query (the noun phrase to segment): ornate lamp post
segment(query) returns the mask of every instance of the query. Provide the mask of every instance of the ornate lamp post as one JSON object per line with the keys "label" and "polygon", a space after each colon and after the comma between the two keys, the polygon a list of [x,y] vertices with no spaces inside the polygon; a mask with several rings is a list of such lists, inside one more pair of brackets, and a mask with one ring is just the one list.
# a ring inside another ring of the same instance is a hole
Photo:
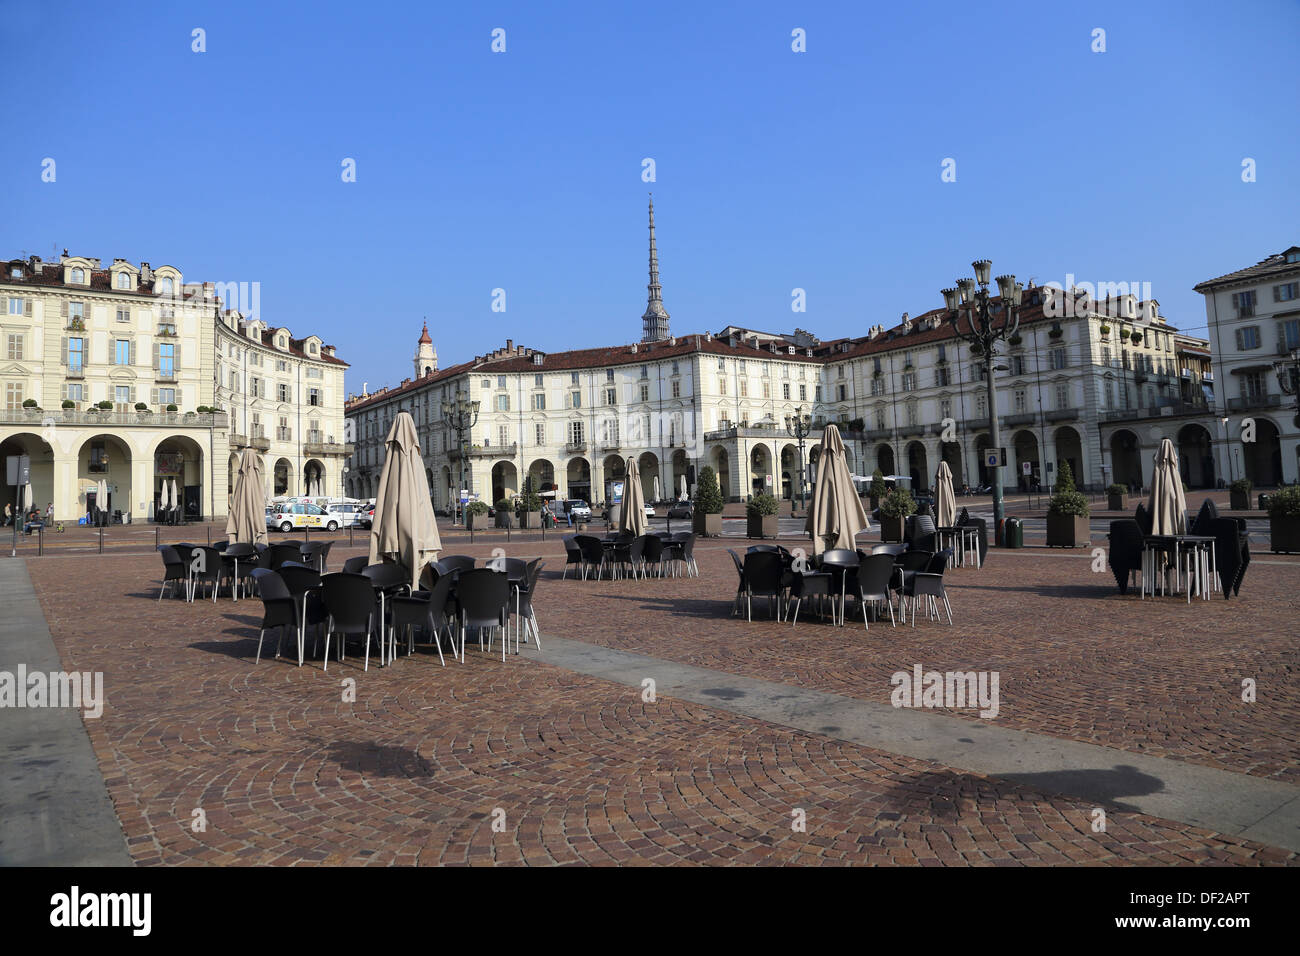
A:
{"label": "ornate lamp post", "polygon": [[1273,365],[1281,391],[1286,395],[1296,397],[1297,401],[1297,414],[1294,422],[1300,427],[1300,348],[1294,348],[1290,350],[1288,358],[1275,361]]}
{"label": "ornate lamp post", "polygon": [[454,520],[458,523],[461,519],[459,503],[460,489],[465,487],[465,433],[473,429],[478,422],[480,401],[470,401],[458,392],[453,400],[441,402],[441,412],[444,422],[456,433],[459,456],[459,482],[454,498],[453,508]]}
{"label": "ornate lamp post", "polygon": [[799,480],[798,491],[801,510],[806,511],[806,504],[804,474],[804,453],[805,441],[811,431],[811,415],[803,411],[803,406],[799,406],[794,414],[785,416],[785,426],[788,435],[798,441],[798,476]]}
{"label": "ornate lamp post", "polygon": [[[957,279],[956,287],[942,290],[949,321],[955,334],[974,348],[978,346],[985,368],[990,435],[993,450],[1000,453],[1000,434],[998,425],[995,375],[996,369],[996,345],[998,340],[1011,338],[1018,330],[1023,286],[1016,282],[1014,275],[1003,275],[996,278],[998,294],[996,303],[989,292],[990,260],[980,260],[972,263],[976,278]],[[1000,465],[993,469],[993,498],[995,533],[999,541],[1004,514],[1002,470]]]}

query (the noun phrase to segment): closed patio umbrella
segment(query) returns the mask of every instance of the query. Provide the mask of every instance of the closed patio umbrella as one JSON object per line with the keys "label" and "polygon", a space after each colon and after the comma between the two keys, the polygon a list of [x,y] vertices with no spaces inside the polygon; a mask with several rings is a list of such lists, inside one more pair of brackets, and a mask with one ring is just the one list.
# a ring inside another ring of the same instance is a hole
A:
{"label": "closed patio umbrella", "polygon": [[22,511],[25,516],[31,510],[33,502],[33,491],[30,482],[26,482],[24,486],[22,495],[23,503]]}
{"label": "closed patio umbrella", "polygon": [[379,481],[370,542],[370,563],[391,562],[400,564],[409,572],[412,589],[418,589],[421,571],[442,549],[431,501],[426,474],[413,419],[408,412],[400,412],[395,420],[386,439],[386,457]]}
{"label": "closed patio umbrella", "polygon": [[645,514],[644,493],[641,484],[638,467],[635,458],[628,457],[622,506],[619,517],[618,532],[626,532],[638,537],[648,532],[648,522]]}
{"label": "closed patio umbrella", "polygon": [[946,461],[941,461],[936,474],[935,490],[936,508],[936,526],[941,527],[951,527],[955,525],[956,517],[956,502],[951,469]]}
{"label": "closed patio umbrella", "polygon": [[660,480],[659,476],[655,475],[653,479],[653,494],[655,502],[663,500],[662,499]]}
{"label": "closed patio umbrella", "polygon": [[97,483],[97,510],[106,515],[108,508],[108,488],[106,479],[100,479]]}
{"label": "closed patio umbrella", "polygon": [[171,491],[170,495],[171,501],[171,507],[174,509],[179,509],[181,505],[177,481],[174,477],[170,482],[171,486]]}
{"label": "closed patio umbrella", "polygon": [[1152,517],[1152,535],[1174,535],[1186,533],[1186,502],[1179,470],[1178,457],[1171,438],[1164,438],[1156,454],[1155,458],[1149,507]]}
{"label": "closed patio umbrella", "polygon": [[853,484],[845,455],[845,448],[837,426],[827,425],[824,432],[812,498],[809,506],[805,530],[811,534],[814,555],[835,548],[854,549],[856,533],[870,528],[869,521]]}
{"label": "closed patio umbrella", "polygon": [[261,456],[252,448],[244,448],[236,476],[234,491],[231,498],[226,527],[229,543],[266,544],[266,528],[263,467]]}
{"label": "closed patio umbrella", "polygon": [[686,501],[689,497],[687,485],[686,475],[680,476],[679,500],[682,501]]}

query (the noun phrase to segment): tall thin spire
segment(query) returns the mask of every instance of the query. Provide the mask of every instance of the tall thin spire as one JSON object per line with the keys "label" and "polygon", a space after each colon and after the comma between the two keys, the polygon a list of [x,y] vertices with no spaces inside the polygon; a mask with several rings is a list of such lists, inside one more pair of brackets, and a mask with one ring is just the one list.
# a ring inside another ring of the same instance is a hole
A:
{"label": "tall thin spire", "polygon": [[649,203],[649,268],[648,303],[646,311],[643,315],[643,342],[648,343],[669,339],[669,315],[663,305],[660,282],[655,231],[653,198],[652,194]]}

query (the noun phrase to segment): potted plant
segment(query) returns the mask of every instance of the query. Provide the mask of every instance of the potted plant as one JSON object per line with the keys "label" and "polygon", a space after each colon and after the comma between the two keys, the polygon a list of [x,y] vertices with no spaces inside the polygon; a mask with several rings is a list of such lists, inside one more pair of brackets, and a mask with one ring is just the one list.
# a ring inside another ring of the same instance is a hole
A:
{"label": "potted plant", "polygon": [[972,355],[977,356],[981,356],[983,353],[983,346],[977,343],[976,344],[972,344],[970,350]]}
{"label": "potted plant", "polygon": [[510,500],[504,498],[497,501],[494,505],[496,527],[509,529],[517,527],[514,506]]}
{"label": "potted plant", "polygon": [[715,471],[711,466],[704,466],[699,474],[694,502],[693,531],[706,537],[720,536],[722,532],[722,521],[723,499],[718,484]]}
{"label": "potted plant", "polygon": [[103,400],[98,403],[97,407],[102,411],[108,412],[113,410],[114,404],[111,400]]}
{"label": "potted plant", "polygon": [[482,530],[488,528],[488,515],[489,509],[487,503],[480,501],[475,501],[468,504],[465,509],[466,519],[466,525],[469,530]]}
{"label": "potted plant", "polygon": [[1111,331],[1111,327],[1108,325],[1103,323],[1100,327],[1100,333],[1102,337],[1108,337]]}
{"label": "potted plant", "polygon": [[520,503],[520,508],[523,520],[522,527],[526,529],[538,529],[542,528],[541,514],[542,502],[539,494],[533,488],[531,478],[525,481],[525,488]]}
{"label": "potted plant", "polygon": [[881,501],[888,493],[882,470],[878,466],[874,471],[871,480],[869,498],[871,511],[875,511],[880,505]]}
{"label": "potted plant", "polygon": [[752,497],[746,507],[747,523],[747,536],[751,538],[776,538],[779,533],[778,502],[773,495],[762,493]]}
{"label": "potted plant", "polygon": [[29,398],[23,401],[22,406],[28,418],[34,418],[38,416],[42,410],[34,398]]}
{"label": "potted plant", "polygon": [[1252,489],[1252,482],[1247,478],[1243,477],[1232,482],[1230,486],[1230,509],[1235,510],[1250,510],[1249,502]]}
{"label": "potted plant", "polygon": [[916,503],[908,489],[897,487],[886,495],[880,505],[881,538],[883,542],[903,542],[906,518],[917,511]]}
{"label": "potted plant", "polygon": [[1023,340],[1018,332],[1009,337],[1008,342],[1013,346],[1017,346],[1021,344]]}
{"label": "potted plant", "polygon": [[1047,532],[1047,546],[1076,547],[1085,546],[1090,543],[1088,499],[1075,489],[1072,472],[1068,462],[1061,462],[1055,492],[1050,502],[1046,518]]}
{"label": "potted plant", "polygon": [[69,399],[64,399],[61,406],[65,414],[65,417],[70,417],[76,414],[76,403]]}
{"label": "potted plant", "polygon": [[1273,552],[1300,553],[1300,485],[1293,485],[1279,489],[1269,497],[1270,546]]}
{"label": "potted plant", "polygon": [[1134,330],[1130,336],[1130,341],[1135,345],[1142,343],[1143,336],[1141,332]]}
{"label": "potted plant", "polygon": [[1114,483],[1107,488],[1108,502],[1108,510],[1115,511],[1126,511],[1128,506],[1127,503],[1127,496],[1128,490],[1126,485],[1118,483]]}
{"label": "potted plant", "polygon": [[1063,331],[1059,323],[1055,323],[1049,330],[1048,334],[1050,339],[1058,339],[1062,337]]}

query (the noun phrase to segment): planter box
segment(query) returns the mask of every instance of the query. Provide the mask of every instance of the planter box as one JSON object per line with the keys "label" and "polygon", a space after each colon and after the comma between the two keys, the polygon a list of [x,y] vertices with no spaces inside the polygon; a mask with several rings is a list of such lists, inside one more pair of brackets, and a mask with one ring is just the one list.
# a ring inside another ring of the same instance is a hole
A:
{"label": "planter box", "polygon": [[708,514],[696,512],[692,520],[693,533],[707,537],[722,536],[722,514]]}
{"label": "planter box", "polygon": [[516,523],[515,514],[508,512],[502,512],[498,511],[495,517],[497,528],[512,529],[516,527]]}
{"label": "planter box", "polygon": [[489,526],[490,517],[486,514],[466,514],[467,528],[471,530],[486,530]]}
{"label": "planter box", "polygon": [[877,496],[869,496],[869,507],[868,509],[869,513],[874,511],[879,508],[880,500]]}
{"label": "planter box", "polygon": [[1300,518],[1292,517],[1270,517],[1269,521],[1270,533],[1270,547],[1273,552],[1300,553]]}
{"label": "planter box", "polygon": [[747,538],[777,538],[779,533],[779,515],[747,515]]}
{"label": "planter box", "polygon": [[540,529],[542,526],[540,511],[523,512],[523,523],[522,527],[526,529]]}
{"label": "planter box", "polygon": [[1127,511],[1128,507],[1128,495],[1112,494],[1108,493],[1108,510],[1115,511]]}
{"label": "planter box", "polygon": [[881,537],[882,542],[902,542],[905,528],[905,517],[890,517],[882,515],[880,519]]}
{"label": "planter box", "polygon": [[1071,515],[1060,515],[1048,513],[1046,517],[1047,537],[1046,545],[1074,548],[1090,545],[1089,518]]}
{"label": "planter box", "polygon": [[1230,492],[1230,510],[1250,510],[1249,497],[1249,493],[1234,490]]}

